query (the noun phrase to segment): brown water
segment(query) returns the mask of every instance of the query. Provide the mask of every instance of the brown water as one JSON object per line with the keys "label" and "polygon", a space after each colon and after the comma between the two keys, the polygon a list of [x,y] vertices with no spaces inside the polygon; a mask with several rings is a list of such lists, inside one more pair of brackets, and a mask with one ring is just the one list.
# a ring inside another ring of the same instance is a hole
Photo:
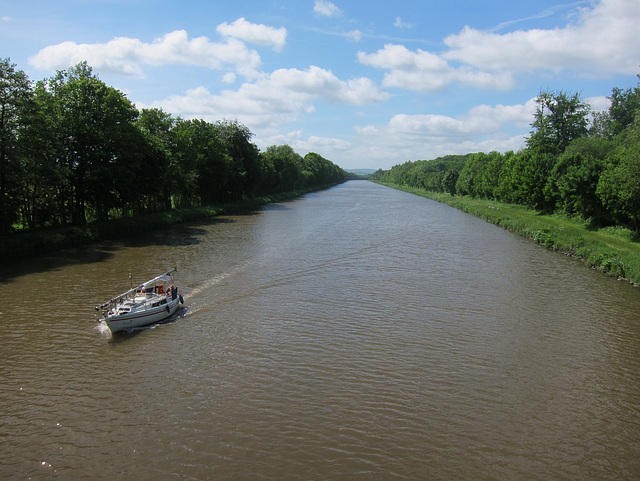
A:
{"label": "brown water", "polygon": [[[111,242],[5,266],[0,323],[0,479],[273,480],[513,480],[627,480],[640,479],[640,291],[445,205],[359,180],[244,215],[169,229],[122,242]],[[94,306],[127,288],[129,271],[141,282],[176,265],[187,308],[174,321],[114,337],[94,320]]]}

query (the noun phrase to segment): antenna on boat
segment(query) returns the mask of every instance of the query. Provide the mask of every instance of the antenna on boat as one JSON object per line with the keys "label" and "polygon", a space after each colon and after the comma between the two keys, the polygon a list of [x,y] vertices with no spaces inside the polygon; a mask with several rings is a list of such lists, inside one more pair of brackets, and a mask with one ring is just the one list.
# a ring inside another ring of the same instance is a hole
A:
{"label": "antenna on boat", "polygon": [[132,274],[133,273],[129,272],[130,286],[131,289],[133,289],[133,285]]}

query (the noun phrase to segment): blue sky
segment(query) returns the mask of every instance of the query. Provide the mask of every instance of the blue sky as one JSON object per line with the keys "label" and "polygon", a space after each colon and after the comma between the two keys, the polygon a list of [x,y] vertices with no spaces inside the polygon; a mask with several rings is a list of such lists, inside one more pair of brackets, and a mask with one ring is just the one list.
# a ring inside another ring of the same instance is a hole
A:
{"label": "blue sky", "polygon": [[0,0],[0,57],[8,57],[35,82],[86,59],[103,82],[122,91],[138,108],[157,107],[182,118],[200,118],[213,122],[224,118],[238,120],[250,129],[259,148],[289,143],[300,155],[313,151],[345,168],[387,168],[409,160],[430,159],[444,155],[521,149],[529,132],[537,94],[544,90],[578,92],[597,110],[607,109],[612,87],[635,87],[640,69],[640,0],[548,1],[519,2],[511,0],[446,1],[280,0],[207,1],[172,0]]}

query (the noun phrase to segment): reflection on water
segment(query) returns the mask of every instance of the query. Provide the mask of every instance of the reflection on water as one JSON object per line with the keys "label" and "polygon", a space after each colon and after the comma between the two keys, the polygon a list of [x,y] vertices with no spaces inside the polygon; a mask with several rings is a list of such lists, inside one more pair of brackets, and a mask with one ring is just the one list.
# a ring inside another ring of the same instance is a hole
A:
{"label": "reflection on water", "polygon": [[[124,242],[109,242],[7,266],[2,287],[8,302],[0,308],[1,361],[0,366],[0,474],[5,478],[122,479],[629,479],[640,478],[639,445],[640,299],[638,291],[449,207],[367,182],[352,182],[251,213],[147,234]],[[177,281],[184,289],[187,309],[169,322],[113,337],[95,320],[94,306],[128,287],[128,272],[142,280],[178,265]]]}

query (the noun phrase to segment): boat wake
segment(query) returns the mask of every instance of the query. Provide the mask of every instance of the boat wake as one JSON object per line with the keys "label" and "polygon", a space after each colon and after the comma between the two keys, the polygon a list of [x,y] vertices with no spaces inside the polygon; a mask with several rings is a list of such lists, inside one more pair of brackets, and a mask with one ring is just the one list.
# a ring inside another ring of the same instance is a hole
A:
{"label": "boat wake", "polygon": [[97,329],[100,334],[107,335],[111,335],[111,332],[109,328],[104,320],[99,320],[96,325],[95,329]]}
{"label": "boat wake", "polygon": [[182,287],[182,292],[185,293],[185,303],[188,298],[189,309],[182,315],[187,316],[211,309],[213,307],[210,301],[207,300],[210,291],[228,279],[246,270],[249,265],[248,260],[231,267],[227,270],[219,273],[210,278],[202,280],[193,287]]}
{"label": "boat wake", "polygon": [[198,296],[200,293],[205,292],[219,284],[226,278],[244,269],[244,265],[240,266],[237,266],[229,271],[221,273],[217,275],[212,278],[205,281],[200,285],[196,287],[190,288],[189,293],[192,296]]}

